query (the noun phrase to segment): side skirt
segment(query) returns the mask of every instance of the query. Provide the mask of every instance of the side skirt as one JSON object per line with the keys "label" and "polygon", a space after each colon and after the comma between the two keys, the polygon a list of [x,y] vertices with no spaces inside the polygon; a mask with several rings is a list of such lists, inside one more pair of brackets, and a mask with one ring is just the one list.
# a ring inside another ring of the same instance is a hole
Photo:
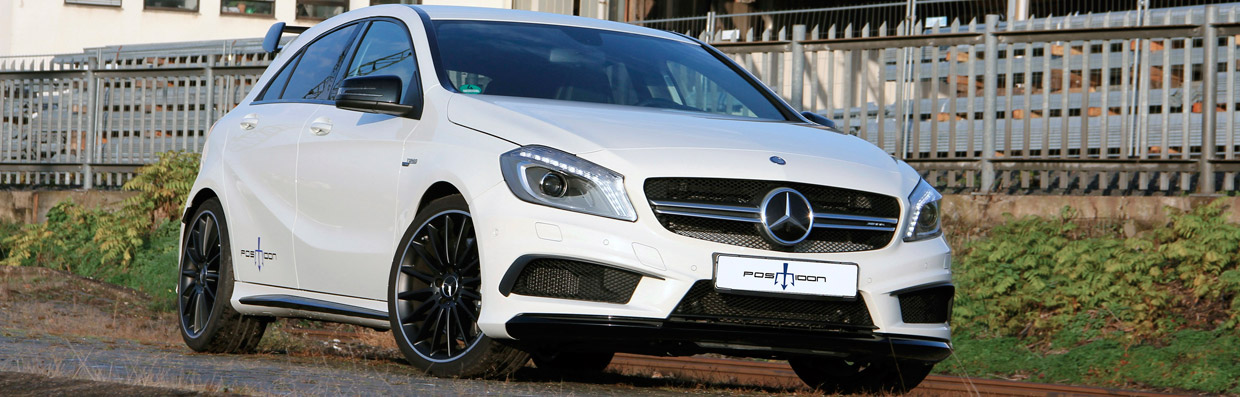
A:
{"label": "side skirt", "polygon": [[386,302],[330,295],[256,284],[237,282],[236,289],[237,293],[231,303],[238,312],[248,315],[296,318],[301,318],[358,325],[385,331],[390,328],[388,313],[380,308],[386,309]]}

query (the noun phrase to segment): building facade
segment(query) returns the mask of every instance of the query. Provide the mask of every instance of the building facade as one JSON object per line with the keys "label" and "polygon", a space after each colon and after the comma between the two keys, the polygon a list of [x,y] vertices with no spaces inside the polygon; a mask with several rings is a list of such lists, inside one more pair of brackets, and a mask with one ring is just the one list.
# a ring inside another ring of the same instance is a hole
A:
{"label": "building facade", "polygon": [[308,26],[348,10],[379,4],[405,4],[454,5],[511,8],[608,18],[608,0],[0,0],[0,56],[69,53],[80,52],[83,48],[132,44],[213,40],[261,37],[273,22],[282,21],[292,25]]}

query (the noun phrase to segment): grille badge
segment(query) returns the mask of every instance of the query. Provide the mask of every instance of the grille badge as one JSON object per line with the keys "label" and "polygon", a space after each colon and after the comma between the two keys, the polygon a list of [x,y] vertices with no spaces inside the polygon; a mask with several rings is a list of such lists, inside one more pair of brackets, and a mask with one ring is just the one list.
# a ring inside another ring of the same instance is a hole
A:
{"label": "grille badge", "polygon": [[814,213],[811,205],[804,195],[791,188],[777,188],[766,195],[759,210],[761,218],[761,230],[766,238],[775,243],[785,246],[792,246],[805,240],[809,235],[813,227]]}
{"label": "grille badge", "polygon": [[786,161],[782,158],[778,156],[771,156],[770,159],[771,162],[780,165],[785,165]]}

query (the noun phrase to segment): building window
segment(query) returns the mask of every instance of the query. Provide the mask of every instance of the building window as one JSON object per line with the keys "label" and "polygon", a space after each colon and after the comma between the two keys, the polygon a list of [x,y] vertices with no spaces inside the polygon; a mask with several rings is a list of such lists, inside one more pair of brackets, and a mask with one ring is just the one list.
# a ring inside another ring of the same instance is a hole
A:
{"label": "building window", "polygon": [[173,10],[194,11],[198,11],[198,0],[144,0],[144,5],[146,9],[162,9]]}
{"label": "building window", "polygon": [[271,16],[274,14],[274,0],[223,0],[221,4],[221,14],[234,15],[248,15]]}
{"label": "building window", "polygon": [[318,19],[316,20],[326,19],[342,13],[348,10],[348,0],[297,0],[297,6],[296,17],[303,19]]}
{"label": "building window", "polygon": [[370,5],[395,4],[421,4],[421,0],[371,0]]}
{"label": "building window", "polygon": [[92,5],[121,7],[121,0],[65,0],[65,4],[73,4]]}

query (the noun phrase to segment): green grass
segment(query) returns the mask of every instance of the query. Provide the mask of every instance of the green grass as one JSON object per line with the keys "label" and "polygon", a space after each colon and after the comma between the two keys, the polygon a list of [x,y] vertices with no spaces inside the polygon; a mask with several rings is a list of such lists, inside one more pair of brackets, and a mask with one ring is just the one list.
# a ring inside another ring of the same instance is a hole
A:
{"label": "green grass", "polygon": [[150,236],[148,241],[138,249],[128,272],[112,274],[103,279],[104,281],[136,289],[145,292],[153,298],[150,307],[158,310],[169,311],[176,309],[175,285],[177,281],[178,245],[179,223],[170,221],[164,223]]}
{"label": "green grass", "polygon": [[1039,352],[1027,346],[1027,341],[1014,337],[979,338],[972,336],[957,336],[954,341],[956,355],[937,366],[935,371],[945,374],[976,377],[1022,378],[1033,382],[1086,385],[1121,388],[1173,389],[1198,392],[1240,394],[1240,336],[1228,331],[1180,330],[1159,341],[1130,345],[1112,340],[1079,341],[1076,346]]}

